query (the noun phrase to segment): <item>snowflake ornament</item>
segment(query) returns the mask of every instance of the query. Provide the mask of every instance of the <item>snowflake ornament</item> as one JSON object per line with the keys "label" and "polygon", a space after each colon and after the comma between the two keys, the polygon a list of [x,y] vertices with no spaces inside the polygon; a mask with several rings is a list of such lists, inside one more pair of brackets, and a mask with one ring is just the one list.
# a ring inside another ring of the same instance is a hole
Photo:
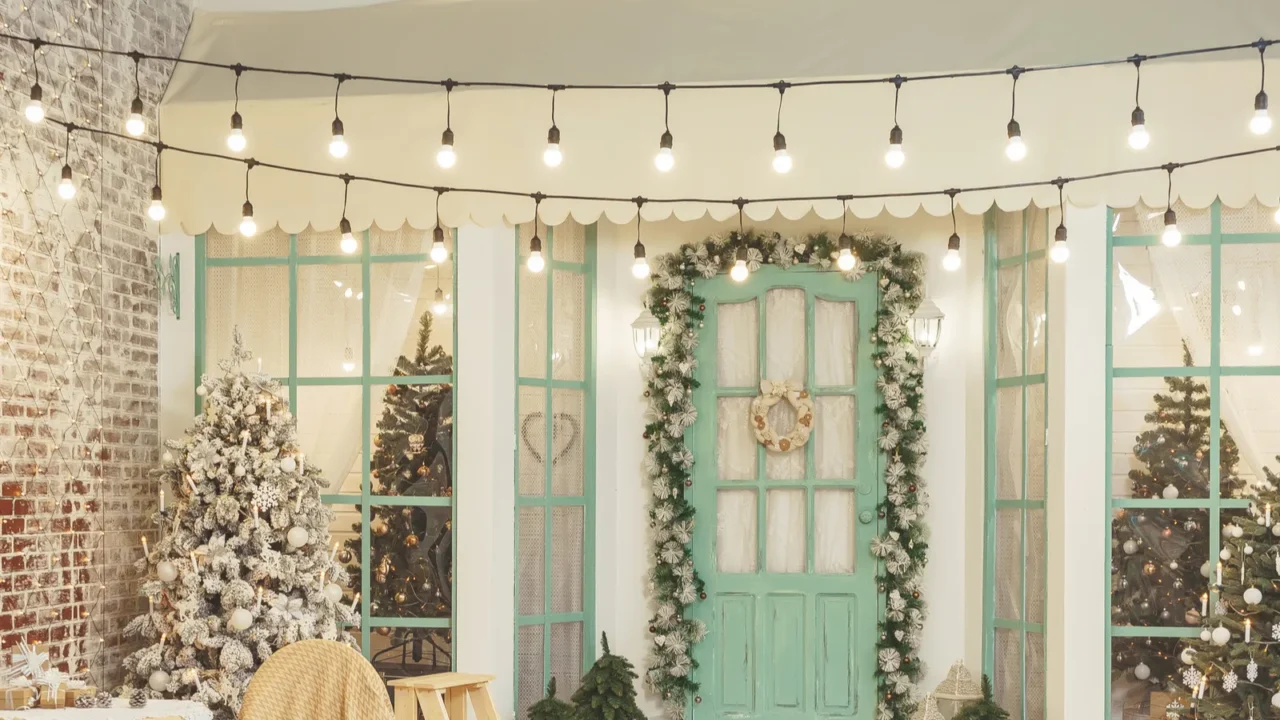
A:
{"label": "snowflake ornament", "polygon": [[1202,673],[1196,668],[1193,666],[1185,669],[1182,674],[1182,681],[1185,686],[1193,688],[1198,687],[1202,678]]}
{"label": "snowflake ornament", "polygon": [[1236,689],[1238,682],[1238,677],[1233,669],[1225,674],[1222,679],[1222,685],[1225,692],[1232,692]]}
{"label": "snowflake ornament", "polygon": [[1246,679],[1250,682],[1254,682],[1257,680],[1259,668],[1255,660],[1251,656],[1250,661],[1246,667]]}

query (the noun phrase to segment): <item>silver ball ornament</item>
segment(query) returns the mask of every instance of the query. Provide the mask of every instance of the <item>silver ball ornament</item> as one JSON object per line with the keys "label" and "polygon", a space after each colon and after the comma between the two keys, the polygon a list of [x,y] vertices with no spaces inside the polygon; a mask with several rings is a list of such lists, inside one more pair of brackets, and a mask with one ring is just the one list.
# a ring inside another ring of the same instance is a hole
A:
{"label": "silver ball ornament", "polygon": [[309,540],[309,533],[305,527],[295,526],[288,531],[286,538],[289,545],[294,548],[299,548],[307,544]]}
{"label": "silver ball ornament", "polygon": [[1210,563],[1207,561],[1201,565],[1200,574],[1207,579],[1210,575]]}
{"label": "silver ball ornament", "polygon": [[1139,680],[1147,680],[1150,676],[1151,672],[1149,667],[1144,663],[1140,662],[1133,670],[1135,678]]}
{"label": "silver ball ornament", "polygon": [[1245,555],[1251,555],[1254,550],[1252,546],[1247,543],[1242,549]]}
{"label": "silver ball ornament", "polygon": [[207,394],[207,390],[203,385],[199,385],[196,389],[196,394],[202,397]]}
{"label": "silver ball ornament", "polygon": [[148,684],[151,689],[157,692],[164,692],[170,681],[170,677],[168,673],[163,670],[154,670],[149,677]]}
{"label": "silver ball ornament", "polygon": [[1123,543],[1122,548],[1125,554],[1130,555],[1135,554],[1138,549],[1137,543],[1132,539],[1128,539]]}
{"label": "silver ball ornament", "polygon": [[177,577],[177,570],[174,564],[167,560],[157,563],[157,577],[163,582],[173,582]]}
{"label": "silver ball ornament", "polygon": [[336,604],[343,598],[343,589],[335,583],[328,583],[324,589],[324,595],[329,601]]}
{"label": "silver ball ornament", "polygon": [[279,461],[279,466],[280,470],[286,473],[294,473],[297,469],[297,464],[295,459],[290,456],[286,456]]}
{"label": "silver ball ornament", "polygon": [[1178,498],[1179,494],[1178,488],[1170,483],[1163,488],[1162,493],[1164,499],[1169,499],[1169,500]]}
{"label": "silver ball ornament", "polygon": [[242,631],[248,628],[252,623],[252,614],[246,608],[237,608],[231,614],[228,620],[228,627],[233,630],[238,631]]}

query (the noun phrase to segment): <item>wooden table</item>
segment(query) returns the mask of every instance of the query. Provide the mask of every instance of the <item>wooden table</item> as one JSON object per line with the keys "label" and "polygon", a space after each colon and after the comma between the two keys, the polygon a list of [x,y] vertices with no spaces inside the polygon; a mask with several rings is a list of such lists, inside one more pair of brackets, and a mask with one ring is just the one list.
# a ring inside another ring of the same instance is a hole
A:
{"label": "wooden table", "polygon": [[389,684],[394,690],[395,720],[417,720],[417,710],[420,706],[425,720],[467,720],[467,700],[469,696],[478,720],[500,720],[487,684],[495,679],[495,675],[448,672],[438,674],[393,680]]}

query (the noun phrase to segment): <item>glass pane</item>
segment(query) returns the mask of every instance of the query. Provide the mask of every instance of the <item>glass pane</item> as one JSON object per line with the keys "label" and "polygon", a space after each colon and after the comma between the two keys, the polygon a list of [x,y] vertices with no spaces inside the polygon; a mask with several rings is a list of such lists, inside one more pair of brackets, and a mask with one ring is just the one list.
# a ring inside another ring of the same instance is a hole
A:
{"label": "glass pane", "polygon": [[[370,331],[371,351],[371,375],[449,375],[452,371],[453,327],[451,281],[448,262],[443,266],[425,266],[420,263],[376,263],[371,265]],[[441,290],[442,300],[438,308],[434,298],[437,287]],[[421,357],[417,349],[420,343],[424,345]]]}
{"label": "glass pane", "polygon": [[581,683],[581,677],[584,673],[583,660],[583,622],[551,623],[551,662],[551,672],[557,683],[557,697],[568,702]]}
{"label": "glass pane", "polygon": [[[234,330],[239,329],[245,348],[262,361],[262,370],[275,377],[287,377],[289,372],[288,344],[289,332],[289,275],[287,266],[263,266],[259,267],[211,267],[207,269],[205,360],[206,373],[220,375],[219,362],[230,357]],[[250,361],[256,370],[256,361]]]}
{"label": "glass pane", "polygon": [[315,377],[360,376],[362,372],[362,343],[363,289],[360,265],[304,265],[297,268],[297,364],[299,377]]}
{"label": "glass pane", "polygon": [[517,462],[519,494],[523,496],[541,496],[545,494],[546,480],[547,430],[546,423],[546,388],[521,386],[519,390],[518,412],[520,420],[517,426]]}
{"label": "glass pane", "polygon": [[723,480],[755,480],[757,473],[757,442],[749,424],[751,398],[739,397],[722,397],[717,399],[717,416],[718,426],[717,457],[718,479]]}
{"label": "glass pane", "polygon": [[997,334],[996,345],[997,377],[1010,377],[1022,374],[1023,362],[1024,336],[1023,268],[1020,264],[1002,268],[997,271],[998,283],[998,293],[996,313]]}
{"label": "glass pane", "polygon": [[1026,633],[1026,639],[1025,688],[1026,720],[1044,720],[1046,711],[1045,684],[1044,636],[1037,633]]}
{"label": "glass pane", "polygon": [[765,349],[766,379],[778,381],[789,380],[803,385],[807,384],[807,349],[805,304],[806,296],[803,290],[791,288],[775,288],[766,293],[766,338]]}
{"label": "glass pane", "polygon": [[556,270],[552,272],[554,306],[552,360],[553,378],[567,380],[583,380],[585,369],[586,337],[586,279],[584,274],[568,271]]}
{"label": "glass pane", "polygon": [[1046,432],[1046,405],[1045,384],[1026,385],[1025,391],[1026,413],[1026,448],[1027,468],[1026,495],[1028,499],[1045,499],[1045,475],[1046,471],[1045,458],[1047,437]]}
{"label": "glass pane", "polygon": [[1115,247],[1112,274],[1112,309],[1114,364],[1118,367],[1163,367],[1184,365],[1185,349],[1190,350],[1196,365],[1206,366],[1209,361],[1209,344],[1212,313],[1210,248],[1206,246],[1171,247]]}
{"label": "glass pane", "polygon": [[[344,255],[340,249],[341,233],[337,227],[323,231],[308,227],[297,235],[297,252],[299,256],[335,255]],[[352,233],[360,243],[364,243],[364,234],[362,230]]]}
{"label": "glass pane", "polygon": [[855,571],[856,557],[855,543],[856,533],[856,498],[853,490],[833,489],[816,489],[814,500],[814,516],[815,572],[825,574],[851,573]]}
{"label": "glass pane", "polygon": [[374,627],[370,637],[370,654],[371,662],[385,681],[450,671],[452,667],[452,633],[446,629]]}
{"label": "glass pane", "polygon": [[995,628],[994,664],[994,699],[1001,708],[1012,708],[1011,714],[1016,717],[1021,715],[1022,701],[1022,678],[1023,662],[1019,631],[1005,628]]}
{"label": "glass pane", "polygon": [[519,512],[518,527],[519,535],[517,540],[518,578],[517,594],[519,599],[518,610],[519,615],[539,615],[544,612],[545,602],[545,507],[520,507]]}
{"label": "glass pane", "polygon": [[813,440],[817,477],[826,480],[854,480],[856,471],[856,399],[852,396],[820,396],[815,399],[816,423]]}
{"label": "glass pane", "polygon": [[1056,221],[1052,225],[1048,225],[1048,216],[1049,210],[1029,207],[1022,213],[1027,227],[1027,251],[1030,252],[1044,249],[1050,232],[1049,228],[1056,228]]}
{"label": "glass pane", "polygon": [[524,234],[525,226],[521,226],[520,264],[518,269],[519,283],[519,323],[518,342],[519,376],[529,378],[543,378],[547,376],[547,330],[548,326],[547,307],[547,272],[533,273],[527,269],[524,262],[528,239]]}
{"label": "glass pane", "polygon": [[[1156,638],[1116,637],[1111,640],[1111,704],[1110,720],[1127,720],[1131,718],[1165,718],[1165,708],[1175,698],[1168,689],[1177,688],[1184,711],[1189,705],[1186,686],[1182,682],[1182,672],[1188,667],[1180,661],[1180,654],[1186,641],[1178,638]],[[1134,671],[1140,665],[1144,666],[1146,679],[1138,679]]]}
{"label": "glass pane", "polygon": [[[1208,378],[1198,377],[1167,377],[1163,378],[1118,378],[1113,381],[1112,406],[1112,458],[1111,471],[1113,496],[1139,498],[1209,498],[1210,450]],[[1224,496],[1239,482],[1229,466],[1222,469]]]}
{"label": "glass pane", "polygon": [[340,550],[337,560],[344,566],[348,578],[344,584],[344,602],[349,603],[357,592],[365,593],[361,585],[361,551],[362,547],[360,534],[361,524],[361,506],[353,504],[329,504],[332,515],[329,527],[332,542],[339,544]]}
{"label": "glass pane", "polygon": [[581,612],[583,608],[583,596],[585,551],[584,546],[585,508],[580,506],[556,506],[552,508],[551,581],[551,613]]}
{"label": "glass pane", "polygon": [[1024,254],[1023,221],[1023,211],[1008,211],[996,210],[996,241],[998,258],[1006,258]]}
{"label": "glass pane", "polygon": [[[1164,206],[1154,207],[1139,203],[1135,208],[1114,210],[1113,233],[1116,237],[1135,236],[1158,237],[1164,230],[1163,216],[1166,209]],[[1173,208],[1177,216],[1178,226],[1185,239],[1188,234],[1207,235],[1211,230],[1211,208],[1192,209],[1180,201],[1175,201]]]}
{"label": "glass pane", "polygon": [[827,301],[819,298],[815,300],[815,383],[819,386],[850,386],[854,384],[854,369],[857,339],[857,322],[856,303]]}
{"label": "glass pane", "polygon": [[262,231],[251,238],[246,238],[238,234],[225,235],[212,231],[206,234],[206,256],[212,258],[261,257],[286,257],[289,253],[289,234],[276,227],[269,230]]}
{"label": "glass pane", "polygon": [[529,707],[544,696],[546,683],[544,676],[544,625],[527,625],[519,627],[517,635],[517,671],[518,683],[516,703],[518,720],[527,720]]}
{"label": "glass pane", "polygon": [[361,452],[362,417],[361,386],[302,386],[297,389],[297,406],[296,410],[298,443],[305,455],[305,463],[319,469],[328,483],[328,492],[337,493],[360,494],[362,477]]}
{"label": "glass pane", "polygon": [[[374,225],[368,229],[372,255],[419,254],[424,254],[430,251],[434,227],[426,229],[417,229],[406,223],[394,230],[386,230]],[[445,244],[449,251],[452,258],[453,239],[451,230],[443,227]]]}
{"label": "glass pane", "polygon": [[758,365],[758,307],[756,299],[747,302],[717,305],[717,382],[720,387],[754,387],[759,384]]}
{"label": "glass pane", "polygon": [[995,549],[995,583],[994,594],[996,618],[1017,620],[1022,618],[1022,577],[1023,565],[1022,542],[1022,510],[1015,508],[1000,508],[996,510]]}
{"label": "glass pane", "polygon": [[1022,387],[1006,387],[996,389],[996,445],[995,449],[996,465],[997,499],[1018,499],[1022,497],[1023,446]]}
{"label": "glass pane", "polygon": [[718,490],[717,495],[717,528],[716,547],[717,569],[723,573],[754,573],[757,568],[757,493],[753,490]]}
{"label": "glass pane", "polygon": [[372,403],[371,472],[372,489],[375,494],[444,497],[453,495],[453,389],[451,385],[422,385],[374,386],[371,390]]}
{"label": "glass pane", "polygon": [[582,496],[584,492],[585,462],[585,433],[587,426],[585,414],[585,391],[572,389],[554,389],[552,393],[553,417],[551,428],[552,480],[552,494],[558,496]]}
{"label": "glass pane", "polygon": [[1249,486],[1264,482],[1280,486],[1280,410],[1275,401],[1280,397],[1280,376],[1255,376],[1251,377],[1224,377],[1221,381],[1221,415],[1223,435],[1220,444],[1221,462],[1224,470],[1220,478],[1223,496],[1239,495]]}
{"label": "glass pane", "polygon": [[1221,269],[1221,363],[1225,366],[1258,365],[1280,365],[1280,245],[1227,245],[1222,248]]}
{"label": "glass pane", "polygon": [[1045,372],[1046,341],[1048,332],[1046,303],[1047,299],[1047,260],[1043,257],[1028,260],[1026,271],[1026,323],[1025,336],[1027,348],[1026,370],[1027,374],[1037,374]]}
{"label": "glass pane", "polygon": [[369,594],[371,614],[380,617],[407,617],[446,618],[451,616],[451,593],[453,580],[452,553],[452,510],[446,507],[411,507],[373,506],[371,524],[370,568],[372,584]]}
{"label": "glass pane", "polygon": [[767,521],[766,566],[767,572],[788,573],[805,573],[807,532],[806,521],[806,491],[802,489],[784,490],[769,490],[767,494]]}
{"label": "glass pane", "polygon": [[1030,623],[1044,623],[1046,583],[1045,569],[1046,557],[1045,541],[1046,537],[1045,511],[1041,509],[1027,509],[1026,516],[1025,575],[1026,579],[1026,620]]}
{"label": "glass pane", "polygon": [[1112,624],[1117,625],[1183,627],[1199,624],[1202,607],[1202,595],[1206,592],[1212,571],[1208,550],[1210,516],[1207,509],[1144,508],[1140,509],[1115,509],[1112,525]]}
{"label": "glass pane", "polygon": [[[805,476],[806,447],[800,447],[784,452],[770,450],[766,452],[766,478],[770,480],[802,480]],[[787,401],[781,401],[772,406],[767,413],[768,422],[779,436],[789,433],[797,422],[797,416],[794,408]]]}
{"label": "glass pane", "polygon": [[578,263],[586,263],[586,233],[587,227],[568,218],[563,223],[548,229],[548,235],[551,239],[552,249],[552,256],[555,260]]}

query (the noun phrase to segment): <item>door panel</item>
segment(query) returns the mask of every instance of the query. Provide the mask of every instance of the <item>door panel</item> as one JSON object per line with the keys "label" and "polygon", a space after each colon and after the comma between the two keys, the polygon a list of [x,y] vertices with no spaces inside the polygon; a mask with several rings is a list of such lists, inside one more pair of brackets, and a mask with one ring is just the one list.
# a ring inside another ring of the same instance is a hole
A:
{"label": "door panel", "polygon": [[856,646],[854,625],[856,614],[857,596],[819,595],[817,599],[818,615],[817,619],[818,635],[821,639],[822,670],[818,680],[818,711],[823,714],[838,715],[854,715],[856,711],[856,700],[854,676],[855,664],[850,660],[852,651]]}
{"label": "door panel", "polygon": [[768,615],[766,619],[765,631],[769,640],[764,661],[767,666],[765,677],[769,679],[769,703],[771,708],[777,710],[805,710],[806,625],[805,596],[796,594],[772,594],[767,597]]}
{"label": "door panel", "polygon": [[753,678],[754,674],[755,626],[755,596],[747,594],[725,594],[716,597],[717,612],[721,621],[718,630],[718,648],[717,656],[720,660],[721,679],[720,686],[721,690],[720,705],[728,712],[750,713],[754,711],[755,705]]}

